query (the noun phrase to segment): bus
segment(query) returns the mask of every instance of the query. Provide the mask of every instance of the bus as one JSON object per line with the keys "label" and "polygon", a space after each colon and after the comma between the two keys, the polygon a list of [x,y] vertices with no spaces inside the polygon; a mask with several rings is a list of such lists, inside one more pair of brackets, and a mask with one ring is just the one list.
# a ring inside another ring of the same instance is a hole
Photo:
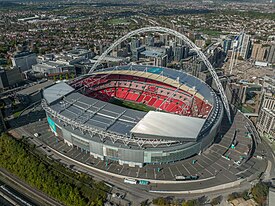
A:
{"label": "bus", "polygon": [[133,184],[137,184],[137,180],[133,179],[124,179],[124,183]]}
{"label": "bus", "polygon": [[175,177],[176,181],[180,181],[191,180],[196,180],[200,177],[196,175],[191,175],[189,176],[177,176]]}
{"label": "bus", "polygon": [[149,185],[151,183],[149,181],[145,180],[139,180],[138,184],[139,183],[141,185]]}

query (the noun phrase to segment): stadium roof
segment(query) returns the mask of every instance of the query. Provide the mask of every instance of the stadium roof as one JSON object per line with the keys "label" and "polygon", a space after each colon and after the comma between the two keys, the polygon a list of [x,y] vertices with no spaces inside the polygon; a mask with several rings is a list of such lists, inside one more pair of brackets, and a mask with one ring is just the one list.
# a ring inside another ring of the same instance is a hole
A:
{"label": "stadium roof", "polygon": [[54,110],[60,114],[70,119],[78,122],[86,126],[89,126],[93,128],[111,132],[122,135],[130,134],[131,129],[141,120],[146,113],[144,112],[129,109],[115,105],[92,98],[88,97],[76,92],[72,92],[66,96],[58,102],[50,106]]}
{"label": "stadium roof", "polygon": [[74,88],[63,82],[56,84],[44,90],[43,95],[49,105],[50,104],[75,90],[74,89]]}
{"label": "stadium roof", "polygon": [[144,117],[131,131],[135,136],[142,135],[150,136],[155,137],[162,137],[165,139],[170,138],[174,139],[178,139],[188,141],[196,141],[197,138],[206,120],[204,119],[192,117],[185,116],[181,116],[173,114],[161,112],[149,111]]}
{"label": "stadium roof", "polygon": [[[115,105],[92,98],[86,96],[77,92],[71,92],[55,103],[50,106],[52,109],[65,117],[90,127],[122,135],[128,135],[132,134],[138,137],[145,138],[174,140],[187,141],[196,141],[197,138],[206,120],[204,119],[177,115],[168,113],[152,111],[147,113],[130,109]],[[56,89],[51,89],[50,91],[54,90],[57,94],[63,83],[52,86]],[[48,101],[52,102],[56,100],[51,98],[52,93],[47,91],[48,89],[46,91],[46,96],[48,95]],[[64,95],[67,90],[60,90],[65,91]]]}

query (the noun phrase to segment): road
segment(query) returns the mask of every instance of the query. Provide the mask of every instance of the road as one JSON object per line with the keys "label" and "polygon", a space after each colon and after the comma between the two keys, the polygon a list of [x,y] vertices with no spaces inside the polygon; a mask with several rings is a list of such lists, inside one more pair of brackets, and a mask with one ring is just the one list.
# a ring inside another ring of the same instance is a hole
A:
{"label": "road", "polygon": [[[8,206],[10,202],[10,205],[27,206],[37,206],[40,205],[36,202],[32,200],[25,195],[18,191],[18,188],[14,189],[16,187],[12,187],[1,181],[0,182],[0,196],[4,197],[9,203],[7,204]],[[4,200],[1,204],[1,200],[0,199],[0,205],[4,205],[6,204]],[[1,170],[1,175],[3,175],[2,171]],[[4,176],[6,176],[5,174]]]}
{"label": "road", "polygon": [[[17,177],[11,174],[5,170],[1,168],[0,169],[0,173],[7,179],[15,184],[18,191],[18,195],[23,197],[23,199],[28,200],[26,201],[30,203],[30,205],[41,205],[41,204],[45,205],[62,206],[62,204],[61,204],[47,196],[47,195],[38,190],[37,190],[30,186],[26,183]],[[25,196],[33,197],[32,200]],[[19,190],[21,191],[25,191],[21,193],[19,195]],[[39,203],[36,202],[39,200]],[[37,199],[37,201],[35,200],[33,199]]]}

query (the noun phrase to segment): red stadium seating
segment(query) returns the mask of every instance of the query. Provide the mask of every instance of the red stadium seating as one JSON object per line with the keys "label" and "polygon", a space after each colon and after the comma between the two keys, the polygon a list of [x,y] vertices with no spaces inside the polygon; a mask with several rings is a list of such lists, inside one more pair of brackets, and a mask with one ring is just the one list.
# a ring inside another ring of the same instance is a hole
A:
{"label": "red stadium seating", "polygon": [[142,94],[138,97],[137,102],[139,102],[140,103],[144,101],[145,96],[146,95]]}
{"label": "red stadium seating", "polygon": [[153,106],[153,107],[158,108],[159,108],[164,101],[164,99],[160,99],[156,100]]}
{"label": "red stadium seating", "polygon": [[82,85],[90,89],[84,94],[92,97],[107,102],[114,98],[135,102],[144,104],[153,108],[162,110],[167,112],[174,113],[181,115],[203,117],[204,119],[208,115],[211,110],[212,106],[208,103],[192,95],[186,91],[181,90],[174,87],[158,81],[141,77],[126,75],[114,74],[106,75],[102,75],[91,76],[81,80],[77,81],[71,85],[78,89]]}

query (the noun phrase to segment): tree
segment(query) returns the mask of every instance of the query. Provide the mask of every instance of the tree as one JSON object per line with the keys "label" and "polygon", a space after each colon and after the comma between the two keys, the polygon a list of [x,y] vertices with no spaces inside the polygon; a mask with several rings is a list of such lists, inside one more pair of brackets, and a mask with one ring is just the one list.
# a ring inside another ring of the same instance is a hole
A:
{"label": "tree", "polygon": [[210,203],[212,205],[219,205],[221,202],[223,197],[220,195],[220,196],[213,198]]}
{"label": "tree", "polygon": [[148,199],[141,202],[141,206],[149,206],[150,204],[148,200]]}
{"label": "tree", "polygon": [[227,200],[230,201],[231,201],[237,198],[241,197],[241,195],[239,193],[235,192],[231,193],[233,194],[229,194]]}
{"label": "tree", "polygon": [[[14,139],[6,134],[3,134],[0,138],[0,167],[5,169],[22,179],[30,185],[42,191],[48,195],[58,200],[66,205],[72,205],[85,206],[92,202],[96,205],[103,205],[103,204],[107,197],[106,192],[109,188],[101,183],[94,182],[91,177],[85,176],[84,177],[71,171],[58,163],[50,161],[43,155],[32,149],[28,142],[23,139],[19,141]],[[90,192],[84,193],[83,188]]]}
{"label": "tree", "polygon": [[104,204],[103,205],[103,201],[104,200],[100,199],[97,201],[97,205],[99,206],[103,206]]}
{"label": "tree", "polygon": [[257,183],[251,190],[251,194],[252,192],[253,197],[258,204],[260,205],[264,205],[266,200],[267,196],[269,190],[268,185],[262,182],[259,183]]}
{"label": "tree", "polygon": [[8,58],[7,61],[7,66],[11,66],[12,64],[12,62],[10,58]]}
{"label": "tree", "polygon": [[165,198],[161,197],[158,198],[154,199],[153,200],[153,204],[161,206],[163,206],[167,205],[167,202]]}
{"label": "tree", "polygon": [[39,54],[39,49],[36,44],[33,48],[33,52],[37,54]]}
{"label": "tree", "polygon": [[182,204],[182,206],[199,206],[200,205],[198,200],[197,199],[193,199],[193,200],[184,201]]}
{"label": "tree", "polygon": [[211,44],[211,39],[207,39],[205,42],[205,48]]}
{"label": "tree", "polygon": [[245,190],[244,193],[243,191],[241,195],[244,200],[246,200],[250,199],[248,192],[248,190]]}
{"label": "tree", "polygon": [[74,79],[75,75],[74,73],[71,73],[71,78]]}
{"label": "tree", "polygon": [[238,60],[244,60],[242,56],[238,56]]}

